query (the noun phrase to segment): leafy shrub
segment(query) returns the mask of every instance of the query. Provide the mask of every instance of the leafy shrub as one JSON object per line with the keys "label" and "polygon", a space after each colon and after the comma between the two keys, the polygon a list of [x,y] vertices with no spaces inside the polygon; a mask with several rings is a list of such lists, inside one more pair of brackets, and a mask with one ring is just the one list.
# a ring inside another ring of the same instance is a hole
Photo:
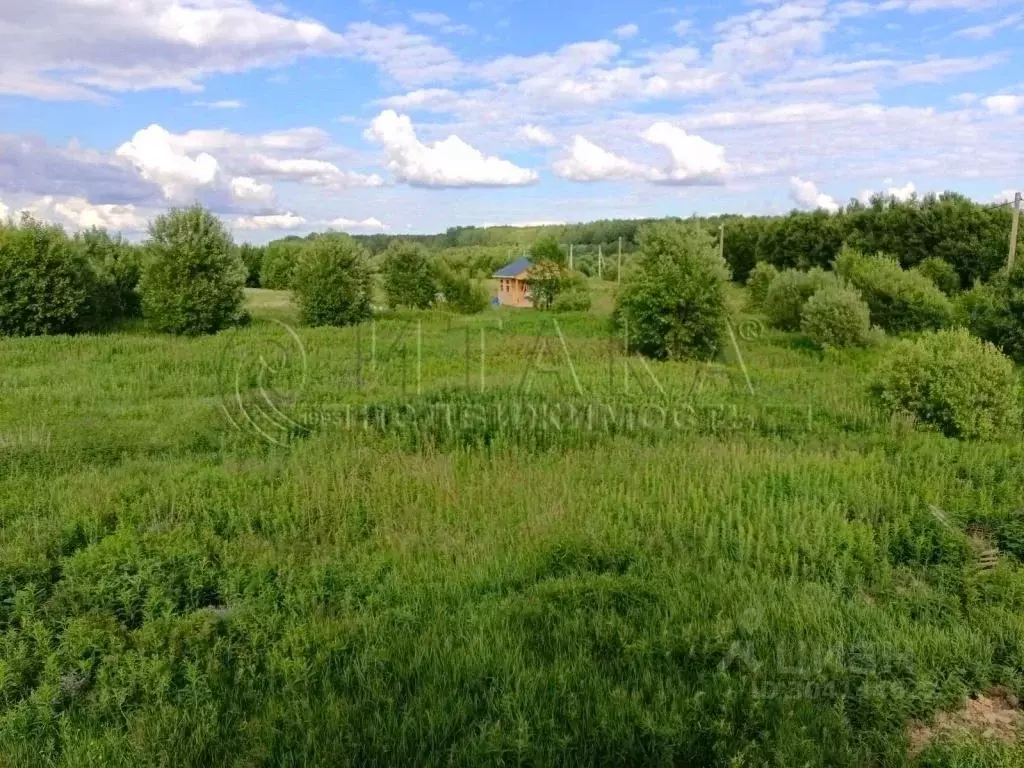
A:
{"label": "leafy shrub", "polygon": [[766,261],[781,269],[794,268],[805,270],[815,267],[827,268],[834,260],[842,247],[844,236],[844,227],[842,217],[819,210],[812,212],[794,212],[785,217],[765,220],[758,244],[756,257],[758,261]]}
{"label": "leafy shrub", "polygon": [[466,276],[460,275],[443,265],[438,271],[438,284],[446,306],[449,310],[462,314],[476,314],[486,309],[489,303],[489,296],[485,287]]}
{"label": "leafy shrub", "polygon": [[952,322],[953,307],[948,297],[939,290],[932,281],[920,273],[903,270],[895,260],[882,256],[867,256],[847,247],[836,260],[836,271],[858,289],[870,308],[872,323],[892,333],[942,329]]}
{"label": "leafy shrub", "polygon": [[913,269],[933,282],[938,289],[948,296],[956,295],[961,289],[960,277],[952,265],[937,257],[928,257]]}
{"label": "leafy shrub", "polygon": [[870,310],[857,291],[847,287],[834,286],[821,289],[812,296],[803,307],[801,325],[802,330],[820,346],[831,347],[867,346],[870,336]]}
{"label": "leafy shrub", "polygon": [[822,288],[837,287],[841,284],[836,276],[819,268],[814,268],[807,272],[791,269],[783,271],[771,282],[763,303],[763,307],[771,325],[782,330],[791,331],[800,331],[803,307],[808,300]]}
{"label": "leafy shrub", "polygon": [[349,236],[332,234],[315,239],[304,248],[295,270],[293,288],[303,321],[312,326],[346,326],[360,323],[372,317],[372,276],[367,263],[368,255],[364,248]]}
{"label": "leafy shrub", "polygon": [[739,217],[726,221],[724,225],[724,255],[732,271],[735,280],[748,283],[750,274],[757,264],[757,249],[759,240],[767,225],[765,220],[754,217]]}
{"label": "leafy shrub", "polygon": [[188,208],[174,209],[151,222],[147,244],[148,253],[139,284],[143,313],[156,329],[174,334],[193,335],[216,332],[243,319],[243,300],[244,268],[234,249],[230,235],[217,217],[200,206],[196,205]]}
{"label": "leafy shrub", "polygon": [[730,277],[729,268],[719,253],[717,245],[708,233],[696,225],[673,222],[646,225],[639,233],[640,251],[636,264],[627,277],[617,298],[613,321],[625,333],[629,349],[655,359],[710,358],[717,352],[726,317],[725,288]]}
{"label": "leafy shrub", "polygon": [[60,227],[45,225],[25,216],[19,226],[0,225],[0,335],[20,336],[65,333],[72,333],[82,329],[95,288],[94,277],[85,259]]}
{"label": "leafy shrub", "polygon": [[569,279],[567,287],[557,296],[552,304],[551,309],[556,312],[590,311],[592,305],[592,301],[589,286],[585,278],[578,275]]}
{"label": "leafy shrub", "polygon": [[267,246],[263,257],[260,276],[260,284],[263,288],[275,290],[286,290],[292,288],[294,273],[304,246],[300,241],[274,241]]}
{"label": "leafy shrub", "polygon": [[1024,265],[1018,265],[1010,275],[1004,270],[996,275],[988,285],[979,284],[961,296],[957,309],[959,321],[979,337],[994,344],[1017,362],[1024,364]]}
{"label": "leafy shrub", "polygon": [[935,426],[947,436],[969,438],[989,437],[1020,424],[1020,409],[1015,371],[1012,362],[992,345],[973,337],[965,328],[928,333],[917,340],[902,342],[891,351],[876,373],[872,385],[872,394],[889,412],[910,414],[922,422]]}
{"label": "leafy shrub", "polygon": [[75,235],[75,243],[91,269],[94,277],[93,288],[90,304],[90,325],[101,326],[120,318],[140,317],[142,313],[141,299],[138,290],[142,266],[141,249],[123,241],[120,235],[112,237],[104,230],[93,228]]}
{"label": "leafy shrub", "polygon": [[383,278],[384,290],[389,306],[425,309],[431,307],[437,299],[438,287],[434,269],[430,262],[426,249],[422,246],[404,241],[395,241],[389,246],[383,261]]}
{"label": "leafy shrub", "polygon": [[246,243],[239,246],[239,256],[246,270],[246,279],[245,283],[247,287],[256,288],[261,287],[261,274],[264,256],[266,251],[265,247],[257,246]]}
{"label": "leafy shrub", "polygon": [[779,274],[778,268],[766,262],[758,262],[750,272],[747,282],[750,305],[755,308],[763,306],[769,289],[772,283]]}

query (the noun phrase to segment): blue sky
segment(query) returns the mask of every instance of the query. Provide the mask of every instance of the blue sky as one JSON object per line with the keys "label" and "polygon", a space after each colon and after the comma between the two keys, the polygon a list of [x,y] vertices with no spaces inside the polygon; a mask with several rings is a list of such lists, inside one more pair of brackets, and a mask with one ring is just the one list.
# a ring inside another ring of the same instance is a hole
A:
{"label": "blue sky", "polygon": [[765,213],[836,205],[879,190],[903,196],[953,188],[985,202],[1001,200],[1020,187],[1024,155],[1024,0],[783,0],[675,5],[655,0],[616,3],[591,0],[468,2],[461,0],[259,3],[248,0],[37,0],[0,6],[0,216],[25,210],[73,229],[99,224],[140,237],[149,219],[169,207],[198,200],[223,216],[240,240],[257,241],[330,228],[356,232],[435,232],[451,226],[728,212]]}

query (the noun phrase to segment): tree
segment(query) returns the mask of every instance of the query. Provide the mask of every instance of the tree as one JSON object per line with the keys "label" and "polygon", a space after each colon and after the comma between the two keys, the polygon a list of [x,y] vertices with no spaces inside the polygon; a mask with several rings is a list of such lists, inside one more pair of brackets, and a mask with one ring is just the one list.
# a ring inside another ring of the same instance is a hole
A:
{"label": "tree", "polygon": [[24,336],[75,332],[81,330],[94,290],[94,278],[84,257],[60,227],[46,225],[25,216],[19,226],[0,224],[0,335]]}
{"label": "tree", "polygon": [[483,311],[488,305],[488,293],[480,284],[476,283],[468,277],[459,274],[443,264],[437,270],[438,285],[446,307],[455,312],[462,314],[475,314]]}
{"label": "tree", "polygon": [[293,287],[303,321],[312,326],[346,326],[360,323],[372,317],[372,275],[367,263],[368,254],[357,242],[347,235],[332,235],[318,238],[305,247],[296,267],[293,283]]}
{"label": "tree", "polygon": [[91,228],[76,235],[74,239],[75,244],[89,265],[95,277],[89,314],[91,325],[101,326],[120,318],[140,317],[142,313],[141,298],[137,290],[141,275],[142,265],[141,249],[124,241],[120,235],[110,236],[106,230]]}
{"label": "tree", "polygon": [[730,274],[728,266],[721,257],[716,241],[698,225],[673,222],[648,225],[640,231],[640,253],[637,264],[623,283],[613,315],[615,326],[625,334],[630,349],[655,359],[710,358],[717,353],[726,318],[725,290]]}
{"label": "tree", "polygon": [[307,246],[300,240],[287,240],[272,241],[267,247],[263,255],[260,276],[260,284],[263,288],[275,290],[286,290],[292,287],[295,269],[302,251]]}
{"label": "tree", "polygon": [[559,265],[565,265],[567,261],[566,255],[563,252],[556,238],[552,236],[546,236],[539,240],[531,247],[530,252],[531,259],[536,263],[547,261]]}
{"label": "tree", "polygon": [[243,319],[243,303],[244,267],[232,246],[232,239],[220,220],[209,211],[198,205],[187,208],[173,209],[151,223],[146,247],[148,254],[139,285],[144,316],[159,330],[175,334],[194,335],[216,332]]}
{"label": "tree", "polygon": [[551,308],[558,296],[569,285],[569,272],[560,264],[550,260],[543,260],[532,265],[527,272],[526,283],[532,296],[534,308],[544,310]]}
{"label": "tree", "polygon": [[239,246],[239,256],[246,269],[246,286],[253,288],[261,287],[261,274],[266,248],[245,243]]}
{"label": "tree", "polygon": [[387,250],[383,262],[384,290],[389,306],[394,307],[402,306],[419,309],[427,309],[435,303],[438,292],[437,277],[426,250],[423,246],[406,241],[394,241]]}

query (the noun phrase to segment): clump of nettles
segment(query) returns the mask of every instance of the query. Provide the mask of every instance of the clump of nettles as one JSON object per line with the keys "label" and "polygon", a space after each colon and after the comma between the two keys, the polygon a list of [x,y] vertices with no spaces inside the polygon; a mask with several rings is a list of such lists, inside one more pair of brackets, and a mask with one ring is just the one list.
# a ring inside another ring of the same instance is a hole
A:
{"label": "clump of nettles", "polygon": [[750,273],[747,282],[749,303],[752,308],[762,307],[771,285],[780,273],[775,266],[766,262],[758,262]]}
{"label": "clump of nettles", "polygon": [[801,328],[815,343],[822,347],[846,347],[867,346],[870,339],[870,310],[857,291],[849,287],[831,286],[819,290],[804,305],[801,317]]}
{"label": "clump of nettles", "polygon": [[784,331],[798,331],[801,327],[802,312],[805,304],[819,290],[830,287],[837,287],[841,284],[836,275],[819,268],[815,268],[808,271],[789,269],[782,272],[770,285],[763,304],[763,308],[772,326]]}
{"label": "clump of nettles", "polygon": [[913,341],[903,341],[892,349],[875,374],[871,389],[876,400],[892,414],[910,414],[920,422],[933,426],[947,436],[965,438],[988,438],[1020,426],[1021,414],[1016,375],[1012,362],[993,345],[975,338],[965,328],[929,333]]}

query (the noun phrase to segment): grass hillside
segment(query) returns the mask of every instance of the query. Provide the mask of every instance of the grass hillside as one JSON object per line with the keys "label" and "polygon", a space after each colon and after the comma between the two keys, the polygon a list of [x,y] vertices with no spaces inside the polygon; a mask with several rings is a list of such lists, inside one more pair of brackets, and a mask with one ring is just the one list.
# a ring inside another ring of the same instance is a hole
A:
{"label": "grass hillside", "polygon": [[585,315],[493,310],[469,319],[430,312],[387,315],[357,329],[289,329],[296,312],[285,292],[248,291],[251,326],[200,339],[161,337],[135,332],[0,340],[0,765],[529,765],[1024,766],[1022,747],[960,727],[939,727],[968,697],[1024,694],[1024,447],[1019,440],[965,442],[882,416],[869,403],[866,384],[884,349],[821,353],[798,335],[767,331],[756,317],[733,315],[734,341],[718,363],[647,363],[616,353],[607,333],[608,293]]}

